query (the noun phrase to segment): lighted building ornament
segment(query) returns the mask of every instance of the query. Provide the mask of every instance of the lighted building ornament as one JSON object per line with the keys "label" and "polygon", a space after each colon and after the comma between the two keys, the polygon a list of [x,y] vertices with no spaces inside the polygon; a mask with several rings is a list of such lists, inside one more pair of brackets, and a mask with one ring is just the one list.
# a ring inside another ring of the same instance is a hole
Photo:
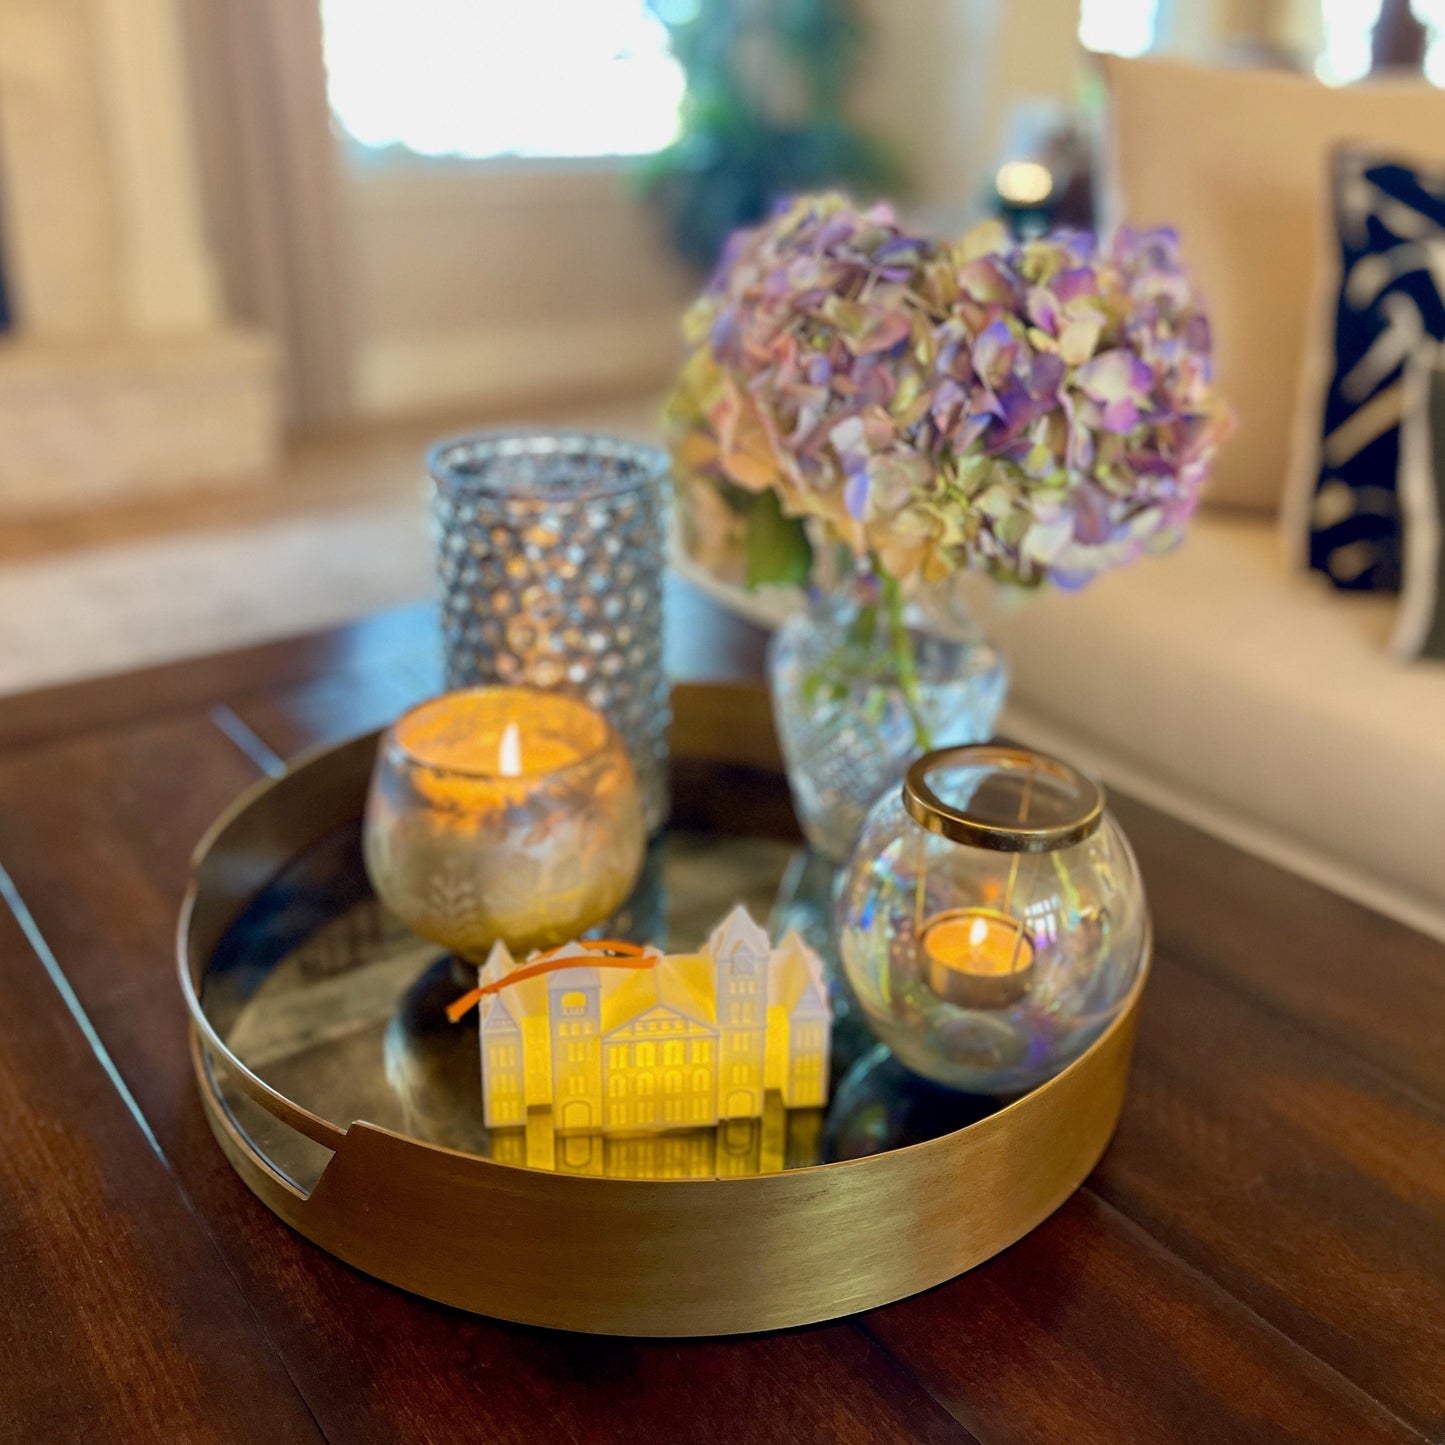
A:
{"label": "lighted building ornament", "polygon": [[656,948],[634,949],[619,958],[600,953],[597,945],[579,942],[516,963],[500,941],[481,970],[480,1033],[485,1123],[491,1129],[525,1124],[529,1110],[550,1109],[557,1134],[695,1128],[764,1115],[766,1095],[776,1092],[787,1109],[817,1107],[826,1102],[832,1017],[819,958],[793,931],[776,948],[741,905],[722,922],[698,953],[666,955]]}

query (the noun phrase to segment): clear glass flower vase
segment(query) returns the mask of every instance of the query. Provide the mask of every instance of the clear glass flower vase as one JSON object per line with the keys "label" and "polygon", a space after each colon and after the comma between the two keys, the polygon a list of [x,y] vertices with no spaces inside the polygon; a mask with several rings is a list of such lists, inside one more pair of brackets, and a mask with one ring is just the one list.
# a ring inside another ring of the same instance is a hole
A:
{"label": "clear glass flower vase", "polygon": [[989,739],[1007,692],[1007,671],[1003,657],[966,608],[957,588],[947,583],[920,585],[905,599],[893,585],[861,571],[818,596],[776,630],[769,647],[769,674],[775,719],[799,823],[813,849],[835,863],[847,859],[869,809],[884,790],[899,784],[910,761],[929,749]]}

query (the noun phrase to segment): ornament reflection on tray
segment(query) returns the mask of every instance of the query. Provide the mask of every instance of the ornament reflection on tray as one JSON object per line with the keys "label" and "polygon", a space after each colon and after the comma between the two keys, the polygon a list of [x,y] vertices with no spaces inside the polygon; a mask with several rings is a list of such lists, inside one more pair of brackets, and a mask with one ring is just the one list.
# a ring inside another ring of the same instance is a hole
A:
{"label": "ornament reflection on tray", "polygon": [[498,1162],[569,1174],[638,1179],[706,1179],[774,1173],[818,1162],[825,1111],[820,1108],[787,1108],[778,1092],[768,1091],[760,1117],[724,1120],[713,1126],[617,1135],[609,1133],[558,1134],[552,1109],[529,1110],[524,1126],[491,1130],[490,1157]]}
{"label": "ornament reflection on tray", "polygon": [[420,935],[479,962],[499,937],[518,950],[550,946],[575,936],[606,917],[626,899],[642,867],[645,837],[636,781],[625,750],[604,716],[576,699],[524,688],[482,687],[442,695],[409,711],[382,737],[366,809],[364,844],[367,870],[379,897]]}
{"label": "ornament reflection on tray", "polygon": [[838,904],[839,942],[845,970],[871,1028],[910,1069],[940,1083],[977,1093],[1013,1093],[1040,1085],[1078,1057],[1121,1011],[1144,962],[1147,922],[1141,878],[1126,838],[1104,808],[1102,789],[1069,766],[1036,752],[994,745],[973,745],[930,752],[911,766],[901,791],[877,802],[863,831]]}
{"label": "ornament reflection on tray", "polygon": [[775,1094],[785,1109],[816,1108],[826,1103],[832,1017],[820,958],[793,932],[775,947],[743,907],[737,906],[696,954],[666,955],[656,948],[608,940],[575,942],[516,964],[504,944],[498,943],[481,973],[479,987],[448,1010],[455,1020],[479,1004],[482,1083],[486,1123],[492,1130],[525,1125],[530,1138],[533,1111],[547,1110],[547,1134],[628,1133],[716,1126],[723,1122],[766,1117],[768,1099]]}

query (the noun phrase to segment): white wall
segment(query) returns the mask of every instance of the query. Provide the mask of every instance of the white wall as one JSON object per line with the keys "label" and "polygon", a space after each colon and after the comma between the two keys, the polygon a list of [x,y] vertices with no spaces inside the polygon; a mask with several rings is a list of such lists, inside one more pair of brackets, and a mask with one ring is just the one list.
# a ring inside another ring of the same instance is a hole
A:
{"label": "white wall", "polygon": [[[551,393],[663,388],[678,362],[678,316],[700,281],[669,256],[656,220],[636,198],[618,166],[596,163],[417,163],[349,172],[345,184],[346,225],[353,253],[354,392],[360,412],[373,415],[422,410],[460,401],[513,402]],[[859,114],[892,142],[915,180],[914,210],[931,222],[950,227],[963,220],[1002,144],[1008,109],[1018,98],[1074,99],[1079,71],[1076,0],[865,0],[874,38],[859,83]]]}
{"label": "white wall", "polygon": [[510,403],[548,392],[558,395],[662,386],[678,364],[679,316],[698,283],[667,251],[656,219],[640,204],[620,166],[598,163],[554,164],[418,163],[350,172],[345,183],[346,226],[353,251],[352,335],[356,338],[355,389],[359,411],[373,415],[420,410],[469,399]]}

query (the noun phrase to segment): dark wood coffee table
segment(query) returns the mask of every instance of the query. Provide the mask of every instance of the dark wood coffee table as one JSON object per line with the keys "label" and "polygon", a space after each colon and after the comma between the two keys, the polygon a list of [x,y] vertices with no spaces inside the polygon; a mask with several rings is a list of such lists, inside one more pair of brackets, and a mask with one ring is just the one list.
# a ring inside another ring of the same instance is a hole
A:
{"label": "dark wood coffee table", "polygon": [[[1133,1085],[1117,1138],[1087,1185],[1037,1231],[990,1263],[925,1295],[836,1324],[740,1340],[646,1343],[566,1336],[488,1322],[413,1298],[356,1273],[288,1231],[240,1184],[210,1136],[192,1082],[171,941],[189,852],[208,822],[239,790],[301,748],[379,725],[438,682],[433,616],[418,608],[310,638],[0,702],[0,1439],[73,1442],[489,1441],[858,1442],[1371,1442],[1445,1439],[1445,947],[1124,798],[1113,800],[1142,860],[1156,921],[1159,952],[1141,1023]],[[680,587],[672,597],[670,656],[678,676],[738,679],[736,719],[691,719],[690,726],[758,727],[761,637]]]}

